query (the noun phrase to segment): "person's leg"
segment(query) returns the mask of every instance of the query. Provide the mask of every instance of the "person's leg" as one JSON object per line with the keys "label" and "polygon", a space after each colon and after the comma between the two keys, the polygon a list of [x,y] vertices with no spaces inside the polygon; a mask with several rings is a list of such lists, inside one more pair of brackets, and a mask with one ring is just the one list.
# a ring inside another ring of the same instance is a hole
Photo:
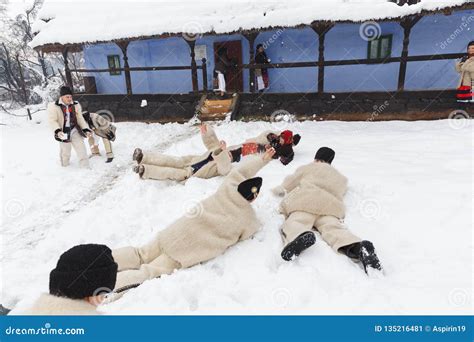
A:
{"label": "person's leg", "polygon": [[223,74],[220,72],[218,72],[218,89],[221,93],[221,97],[222,96],[225,94],[226,90],[226,83],[224,74]]}
{"label": "person's leg", "polygon": [[61,142],[59,143],[60,147],[60,161],[62,166],[65,167],[69,166],[70,161],[72,144],[70,143],[65,143]]}
{"label": "person's leg", "polygon": [[333,216],[326,216],[322,215],[316,217],[314,224],[316,228],[320,233],[323,240],[327,242],[336,252],[342,247],[348,245],[361,241],[361,239],[348,230],[340,221],[339,219]]}
{"label": "person's leg", "polygon": [[79,163],[81,167],[88,168],[89,166],[89,160],[87,154],[86,148],[82,137],[77,130],[74,130],[71,135],[71,142],[72,146],[74,149],[79,160]]}
{"label": "person's leg", "polygon": [[113,150],[112,149],[112,145],[110,141],[111,140],[105,139],[107,138],[102,138],[104,146],[106,153],[106,157],[109,158],[114,158]]}
{"label": "person's leg", "polygon": [[175,168],[182,168],[186,166],[186,162],[188,162],[187,157],[179,157],[171,156],[159,153],[144,153],[142,158],[141,163],[144,164],[159,166],[163,166]]}
{"label": "person's leg", "polygon": [[301,211],[297,211],[290,214],[284,223],[281,232],[283,239],[285,245],[295,240],[301,234],[308,231],[312,231],[313,226],[315,218],[315,215],[305,212]]}
{"label": "person's leg", "polygon": [[158,237],[156,237],[143,246],[137,248],[135,247],[124,247],[112,250],[112,254],[115,261],[118,265],[118,272],[125,270],[132,269],[138,269],[142,264],[149,263],[155,259],[162,254],[159,244]]}
{"label": "person's leg", "polygon": [[96,142],[95,134],[92,134],[92,135],[88,137],[88,142],[91,150],[92,156],[99,155],[100,155],[100,153],[97,141]]}
{"label": "person's leg", "polygon": [[140,284],[147,280],[152,279],[159,277],[164,274],[170,274],[176,269],[178,269],[182,266],[178,262],[174,260],[165,254],[161,254],[155,259],[149,263],[145,264],[142,264],[138,270],[130,270],[119,272],[117,275],[117,279],[115,288],[119,289],[125,286],[135,284]]}
{"label": "person's leg", "polygon": [[303,251],[311,246],[315,243],[315,236],[312,231],[315,215],[305,212],[300,211],[291,213],[283,225],[281,232],[284,243],[284,247],[281,253],[282,258],[287,261],[292,259],[297,256]]}
{"label": "person's leg", "polygon": [[141,177],[144,179],[169,180],[182,181],[192,176],[192,170],[190,167],[182,168],[177,168],[157,166],[153,165],[142,164],[139,166],[143,166],[144,170]]}

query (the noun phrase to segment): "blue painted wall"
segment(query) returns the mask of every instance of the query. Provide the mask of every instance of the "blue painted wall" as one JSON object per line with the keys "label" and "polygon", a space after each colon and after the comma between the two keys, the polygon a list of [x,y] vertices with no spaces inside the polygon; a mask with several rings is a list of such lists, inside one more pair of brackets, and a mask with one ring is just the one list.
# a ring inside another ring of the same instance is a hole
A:
{"label": "blue painted wall", "polygon": [[[474,11],[460,11],[448,16],[440,14],[424,17],[412,30],[409,50],[411,55],[464,52],[468,41],[473,40],[474,18]],[[389,64],[338,66],[325,68],[325,88],[326,92],[369,91],[394,91],[397,87],[399,63]],[[301,29],[284,29],[259,33],[254,45],[261,43],[265,45],[268,57],[275,63],[314,61],[318,60],[318,36],[310,27]],[[135,41],[130,44],[128,50],[130,66],[157,66],[190,65],[189,46],[182,37]],[[456,87],[459,77],[454,68],[454,61],[411,62],[407,65],[406,90],[431,89],[451,89]],[[325,51],[325,60],[366,59],[368,42],[360,36],[360,24],[338,24],[326,34]],[[131,72],[133,93],[189,93],[192,89],[191,70],[163,71]],[[305,68],[269,69],[270,85],[268,92],[317,92],[317,67]],[[205,36],[197,39],[196,45],[207,45],[207,66],[208,88],[212,90],[212,80],[214,65],[213,43],[218,42],[240,40],[242,44],[243,62],[249,63],[249,43],[242,35]],[[115,54],[122,56],[120,49],[114,44],[98,44],[84,47],[85,68],[107,68],[107,55]],[[126,94],[124,75],[113,76],[106,73],[94,73],[99,94]],[[392,56],[396,57],[401,55],[403,39],[403,31],[398,23],[382,22],[380,26],[380,35],[393,35],[392,48]],[[249,73],[246,69],[243,74],[243,84],[245,93],[249,91]],[[199,89],[202,89],[202,71],[198,70]]]}

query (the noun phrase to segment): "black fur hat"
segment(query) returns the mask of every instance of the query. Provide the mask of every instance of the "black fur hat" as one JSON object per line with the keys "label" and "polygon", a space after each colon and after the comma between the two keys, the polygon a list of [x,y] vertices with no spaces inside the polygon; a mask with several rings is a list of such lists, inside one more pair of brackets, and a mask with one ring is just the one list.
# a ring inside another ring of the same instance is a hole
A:
{"label": "black fur hat", "polygon": [[238,187],[238,191],[246,200],[250,201],[254,199],[259,192],[263,182],[263,179],[260,177],[254,177],[256,178],[247,179],[247,180],[240,183]]}
{"label": "black fur hat", "polygon": [[326,147],[321,147],[317,152],[314,159],[323,161],[329,164],[331,164],[335,156],[335,151],[330,148]]}
{"label": "black fur hat", "polygon": [[70,87],[66,86],[62,86],[60,89],[60,96],[69,95],[73,95],[73,93]]}
{"label": "black fur hat", "polygon": [[52,295],[74,299],[81,299],[111,290],[115,287],[118,266],[114,260],[110,249],[106,245],[90,244],[86,244],[73,247],[61,255],[58,261],[56,268],[51,271],[49,288]]}

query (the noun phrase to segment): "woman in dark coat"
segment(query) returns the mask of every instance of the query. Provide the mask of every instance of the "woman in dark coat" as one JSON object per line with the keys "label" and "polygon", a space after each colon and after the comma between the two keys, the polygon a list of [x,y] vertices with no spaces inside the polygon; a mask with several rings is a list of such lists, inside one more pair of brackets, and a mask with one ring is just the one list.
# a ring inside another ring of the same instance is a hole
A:
{"label": "woman in dark coat", "polygon": [[[258,91],[262,91],[267,88],[268,88],[269,84],[268,70],[266,68],[262,68],[260,69],[256,69],[257,87]],[[256,50],[255,63],[258,64],[269,64],[270,60],[267,56],[265,52],[264,48],[262,44],[258,44]]]}

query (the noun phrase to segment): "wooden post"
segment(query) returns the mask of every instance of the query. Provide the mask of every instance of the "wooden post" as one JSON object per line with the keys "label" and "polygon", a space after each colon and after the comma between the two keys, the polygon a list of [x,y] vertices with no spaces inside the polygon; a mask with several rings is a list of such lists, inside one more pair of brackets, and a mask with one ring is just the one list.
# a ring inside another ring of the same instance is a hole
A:
{"label": "wooden post", "polygon": [[193,39],[187,39],[183,34],[183,39],[187,42],[190,48],[191,64],[191,71],[193,92],[197,94],[199,90],[198,85],[197,66],[195,58],[195,42],[197,42]]}
{"label": "wooden post", "polygon": [[207,93],[208,89],[207,69],[207,62],[206,58],[203,58],[202,61],[202,75],[203,89],[204,93]]}
{"label": "wooden post", "polygon": [[405,86],[406,73],[407,67],[407,60],[409,53],[408,47],[409,47],[410,36],[411,30],[416,23],[421,19],[421,16],[410,16],[412,17],[407,17],[401,20],[400,24],[404,31],[403,47],[402,49],[400,65],[399,69],[398,88],[397,86],[398,91],[403,91]]}
{"label": "wooden post", "polygon": [[62,52],[63,58],[64,59],[65,75],[67,86],[69,86],[73,91],[73,84],[71,72],[69,67],[68,58],[68,49],[69,48],[65,47]]}
{"label": "wooden post", "polygon": [[324,64],[325,36],[328,31],[335,25],[329,22],[319,22],[314,24],[310,27],[318,34],[319,39],[319,43],[318,66],[318,94],[324,94]]}
{"label": "wooden post", "polygon": [[[248,31],[241,34],[248,40],[249,44],[249,65],[254,65],[255,63],[255,55],[254,51],[255,45],[255,41],[259,33],[257,32],[250,32]],[[249,68],[249,92],[254,93],[256,89],[255,69],[253,68]]]}
{"label": "wooden post", "polygon": [[120,48],[123,54],[124,66],[124,70],[126,85],[127,95],[132,95],[132,88],[130,68],[128,60],[127,50],[129,43],[129,41],[121,41],[116,43]]}

